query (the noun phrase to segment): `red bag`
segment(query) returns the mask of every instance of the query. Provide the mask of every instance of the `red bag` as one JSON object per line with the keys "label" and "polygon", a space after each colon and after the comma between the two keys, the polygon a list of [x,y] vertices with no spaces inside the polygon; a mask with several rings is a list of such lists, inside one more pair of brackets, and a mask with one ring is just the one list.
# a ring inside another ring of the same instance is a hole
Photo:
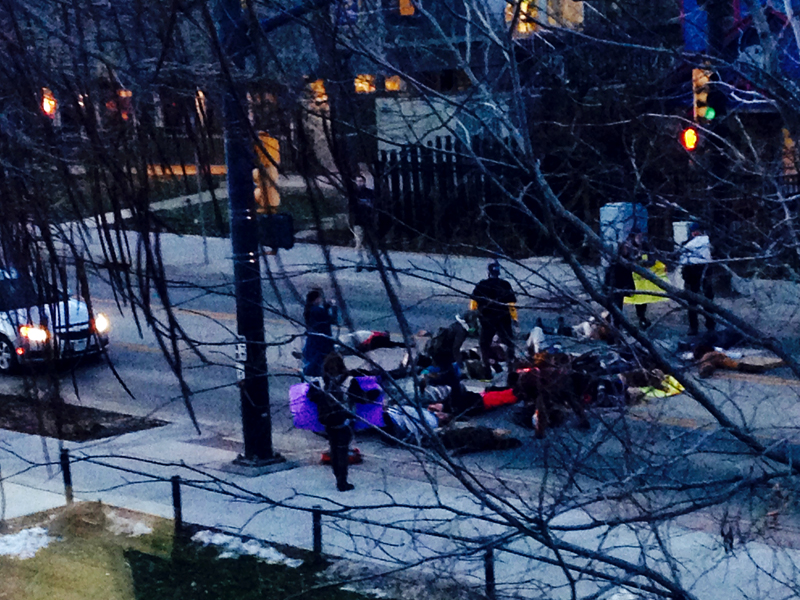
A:
{"label": "red bag", "polygon": [[488,391],[483,394],[483,404],[484,410],[488,410],[502,406],[516,403],[518,399],[517,399],[512,388],[505,389],[507,390],[493,391]]}

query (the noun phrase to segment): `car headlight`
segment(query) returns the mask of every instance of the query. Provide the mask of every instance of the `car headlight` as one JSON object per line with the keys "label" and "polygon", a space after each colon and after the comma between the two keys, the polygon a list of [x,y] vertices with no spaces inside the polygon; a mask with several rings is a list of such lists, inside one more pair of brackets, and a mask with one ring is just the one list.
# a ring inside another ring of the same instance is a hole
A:
{"label": "car headlight", "polygon": [[95,331],[99,333],[105,333],[110,327],[110,323],[107,317],[103,313],[98,313],[96,316],[94,321]]}
{"label": "car headlight", "polygon": [[41,327],[29,325],[19,327],[20,335],[30,341],[39,343],[46,342],[49,336],[49,334],[47,330]]}

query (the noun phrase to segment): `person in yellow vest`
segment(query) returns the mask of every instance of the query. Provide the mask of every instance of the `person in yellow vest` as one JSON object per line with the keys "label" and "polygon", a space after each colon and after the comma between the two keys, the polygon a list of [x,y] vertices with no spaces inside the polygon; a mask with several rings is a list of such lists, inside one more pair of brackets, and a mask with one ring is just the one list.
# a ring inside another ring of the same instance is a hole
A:
{"label": "person in yellow vest", "polygon": [[[625,297],[624,304],[634,304],[640,328],[645,329],[652,324],[647,317],[647,306],[651,304],[668,300],[665,295],[655,295],[651,292],[664,292],[664,290],[655,283],[635,272],[631,272],[636,293]],[[643,232],[634,231],[629,238],[630,259],[647,268],[655,275],[664,281],[668,280],[666,267],[664,263],[655,259]]]}

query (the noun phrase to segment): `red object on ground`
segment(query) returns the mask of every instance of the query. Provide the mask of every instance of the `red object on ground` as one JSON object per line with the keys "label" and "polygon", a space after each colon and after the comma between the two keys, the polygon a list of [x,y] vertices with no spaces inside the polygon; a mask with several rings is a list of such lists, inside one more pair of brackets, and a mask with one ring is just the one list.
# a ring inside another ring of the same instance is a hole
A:
{"label": "red object on ground", "polygon": [[494,391],[488,391],[483,394],[483,402],[484,410],[488,410],[502,406],[516,403],[518,400],[514,393],[513,388],[506,389],[508,390]]}
{"label": "red object on ground", "polygon": [[[358,448],[351,448],[349,455],[349,464],[361,464],[363,461],[363,457]],[[331,460],[329,451],[324,451],[321,455],[321,464],[330,464]]]}

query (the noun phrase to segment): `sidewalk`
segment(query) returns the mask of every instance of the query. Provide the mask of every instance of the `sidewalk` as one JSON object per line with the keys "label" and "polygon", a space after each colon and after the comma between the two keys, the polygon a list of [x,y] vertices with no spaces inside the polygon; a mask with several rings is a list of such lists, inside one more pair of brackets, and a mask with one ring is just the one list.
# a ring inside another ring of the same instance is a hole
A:
{"label": "sidewalk", "polygon": [[[348,515],[393,526],[403,524],[447,535],[452,539],[411,534],[392,528],[379,532],[375,526],[328,516],[323,518],[323,552],[388,568],[428,559],[437,553],[462,555],[459,560],[447,559],[423,567],[426,572],[443,570],[479,590],[483,585],[483,552],[479,547],[489,538],[503,533],[504,528],[479,519],[487,511],[460,488],[448,485],[433,486],[426,480],[396,476],[390,465],[379,475],[355,465],[350,471],[356,490],[345,494],[335,491],[330,468],[293,458],[295,468],[251,478],[224,471],[236,452],[204,445],[188,427],[171,425],[88,444],[65,443],[71,454],[71,472],[76,500],[97,501],[171,519],[173,513],[170,477],[180,475],[185,483],[181,488],[183,518],[187,522],[206,527],[217,528],[277,543],[310,549],[313,545],[311,508],[338,511],[343,501],[356,507]],[[670,531],[669,545],[698,598],[740,597],[748,593],[764,598],[779,594],[780,586],[768,575],[755,569],[750,557],[767,558],[775,549],[754,541],[731,554],[722,553],[718,536],[674,526]],[[25,462],[3,452],[2,459],[7,519],[64,504],[63,483],[58,467],[27,469]],[[539,598],[535,590],[524,584],[534,572],[541,580],[557,580],[561,569],[522,557],[532,551],[550,554],[531,540],[518,539],[506,546],[517,553],[495,552],[495,573],[498,589],[513,589],[524,597]],[[612,532],[598,524],[589,530],[566,535],[568,542],[592,552],[602,547],[621,558],[628,558],[626,547],[638,548],[643,539],[631,528],[617,528]],[[44,461],[46,447],[48,459],[57,461],[60,446],[55,440],[4,431],[4,446],[34,462]],[[551,526],[568,527],[587,523],[587,515],[575,509],[560,516]],[[648,554],[658,555],[657,544],[650,540]],[[798,551],[787,550],[787,559],[800,559]],[[458,542],[458,535],[473,539],[473,543]],[[121,472],[102,465],[114,465],[127,469]],[[237,500],[228,495],[235,492],[241,498]]]}

